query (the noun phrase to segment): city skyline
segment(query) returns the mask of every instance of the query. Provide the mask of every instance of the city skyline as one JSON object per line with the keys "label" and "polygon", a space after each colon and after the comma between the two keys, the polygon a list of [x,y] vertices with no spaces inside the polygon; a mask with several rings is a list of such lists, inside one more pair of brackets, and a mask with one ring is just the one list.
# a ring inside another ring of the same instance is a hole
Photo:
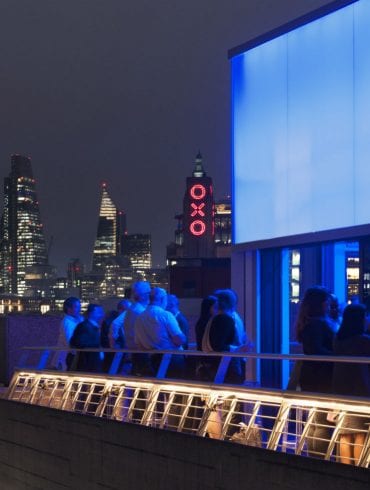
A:
{"label": "city skyline", "polygon": [[[102,256],[107,257],[126,252],[122,248],[122,238],[124,235],[139,236],[146,233],[145,230],[137,226],[139,232],[135,233],[128,233],[126,226],[127,214],[118,207],[108,191],[109,184],[106,180],[102,180],[99,184],[100,193],[98,209],[95,214],[95,220],[98,215],[98,223],[95,234],[95,237],[90,244],[85,244],[89,249],[89,253],[86,261],[74,254],[70,256],[63,255],[61,263],[55,264],[49,259],[49,265],[56,267],[58,276],[66,276],[67,274],[69,261],[74,257],[80,259],[86,271],[90,271],[100,267],[99,263]],[[29,163],[31,175],[32,185],[37,184],[33,174],[35,173],[31,166],[32,157],[16,154],[9,156],[12,163],[16,158]],[[189,175],[194,175],[195,170],[200,166],[203,172],[202,156],[199,151],[189,168]],[[166,247],[174,241],[173,234],[176,228],[175,219],[175,214],[172,217],[172,232],[167,241],[163,253],[165,257],[166,254]],[[49,256],[55,241],[54,237],[50,236],[48,242],[45,242],[45,254]],[[39,201],[37,197],[37,205],[38,221],[44,215],[42,206],[39,206]],[[181,210],[183,195],[180,195],[177,209]],[[6,211],[4,205],[0,211],[0,215]],[[43,218],[40,222],[41,229],[44,229]],[[48,203],[45,203],[45,207],[48,208]],[[38,183],[38,194],[40,189]],[[152,248],[152,239],[150,239]]]}

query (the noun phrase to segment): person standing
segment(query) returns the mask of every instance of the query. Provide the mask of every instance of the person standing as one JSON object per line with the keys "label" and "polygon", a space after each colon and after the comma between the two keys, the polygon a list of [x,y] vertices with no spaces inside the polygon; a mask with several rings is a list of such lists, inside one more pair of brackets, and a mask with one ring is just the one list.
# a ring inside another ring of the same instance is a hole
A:
{"label": "person standing", "polygon": [[[165,290],[158,287],[151,289],[150,298],[150,303],[146,310],[139,315],[135,323],[135,342],[139,349],[146,350],[151,350],[155,349],[162,350],[182,350],[182,346],[186,342],[186,338],[184,334],[181,330],[173,314],[166,310],[167,302],[167,294]],[[182,377],[183,365],[183,356],[174,355],[169,370],[171,376],[178,377]],[[152,368],[155,373],[159,366],[161,356],[153,356],[152,361]]]}
{"label": "person standing", "polygon": [[[334,333],[328,319],[331,300],[330,292],[325,288],[321,286],[315,286],[307,289],[300,305],[296,326],[297,338],[302,345],[304,354],[309,355],[314,355],[333,356],[333,349]],[[303,361],[299,376],[299,383],[301,390],[316,393],[330,393],[332,384],[333,362],[315,361]],[[331,432],[325,411],[318,409],[316,412],[309,431],[307,442],[309,455],[315,457],[321,457],[325,456]]]}
{"label": "person standing", "polygon": [[[207,353],[216,352],[247,352],[251,347],[247,344],[240,345],[238,333],[236,329],[233,313],[235,310],[235,294],[229,290],[218,290],[216,294],[217,300],[217,313],[209,321],[205,329],[202,341],[202,350]],[[242,369],[242,365],[239,358],[232,358],[224,382],[242,384],[244,380],[244,373]],[[217,371],[221,357],[209,357],[207,362],[209,363],[209,376],[213,379]]]}
{"label": "person standing", "polygon": [[131,306],[131,301],[127,299],[123,299],[118,302],[117,306],[117,310],[118,314],[111,322],[109,332],[110,347],[114,349],[121,349],[125,348],[125,338],[123,326],[127,311]]}
{"label": "person standing", "polygon": [[[366,316],[366,309],[364,305],[360,304],[350,304],[344,309],[342,322],[334,342],[334,354],[342,356],[357,356],[370,357],[370,336],[365,334]],[[340,395],[370,398],[370,373],[369,364],[335,363],[333,375],[333,392]],[[340,462],[347,464],[357,464],[359,458],[361,454],[370,422],[369,418],[353,415],[346,415],[341,426],[339,438],[339,448]]]}
{"label": "person standing", "polygon": [[[69,297],[64,302],[63,306],[64,316],[61,322],[57,344],[59,348],[69,349],[69,343],[76,327],[79,323],[83,321],[83,317],[81,315],[81,304],[79,299],[75,297]],[[65,371],[66,370],[70,370],[74,357],[74,353],[63,351],[57,351],[52,364],[56,369]]]}
{"label": "person standing", "polygon": [[[125,348],[131,350],[137,350],[138,348],[135,339],[135,323],[138,316],[145,310],[149,303],[150,289],[150,284],[145,281],[138,281],[132,284],[132,293],[131,295],[132,303],[125,315],[123,325],[123,329],[125,337]],[[135,375],[140,375],[140,366],[144,361],[146,356],[142,354],[134,354],[131,355],[132,365],[131,372]]]}
{"label": "person standing", "polygon": [[180,311],[179,306],[179,301],[176,295],[168,294],[167,297],[167,305],[166,310],[173,314],[176,319],[179,326],[186,338],[186,340],[183,346],[184,349],[188,349],[189,333],[189,324],[187,319],[184,314]]}
{"label": "person standing", "polygon": [[202,351],[202,341],[205,330],[208,323],[212,316],[216,313],[217,305],[217,296],[211,295],[206,297],[202,300],[201,307],[200,315],[197,321],[195,326],[196,342],[197,350]]}
{"label": "person standing", "polygon": [[[78,349],[99,349],[101,346],[101,326],[104,316],[104,310],[100,305],[94,304],[89,304],[86,313],[86,319],[77,325],[70,340],[70,347]],[[103,372],[103,356],[101,352],[79,352],[77,356],[76,371],[89,372]]]}
{"label": "person standing", "polygon": [[[150,296],[150,303],[146,310],[138,316],[135,325],[135,341],[138,347],[143,350],[176,350],[183,351],[182,346],[186,342],[186,338],[173,314],[166,310],[167,302],[167,294],[165,290],[155,286],[151,291]],[[168,370],[168,377],[177,378],[184,378],[184,359],[183,355],[172,355],[171,361]],[[176,395],[173,401],[174,405],[173,409],[167,419],[167,427],[176,430],[183,403],[182,395]],[[162,358],[161,354],[147,356],[146,370],[148,375],[156,375]],[[157,404],[157,410],[162,414],[165,409],[165,405],[168,401],[166,396],[161,396]]]}

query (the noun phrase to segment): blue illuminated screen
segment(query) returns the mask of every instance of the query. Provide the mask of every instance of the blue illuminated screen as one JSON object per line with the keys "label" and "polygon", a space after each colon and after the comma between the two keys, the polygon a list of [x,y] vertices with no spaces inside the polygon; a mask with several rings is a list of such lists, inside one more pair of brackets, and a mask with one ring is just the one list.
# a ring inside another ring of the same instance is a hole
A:
{"label": "blue illuminated screen", "polygon": [[370,0],[361,0],[236,56],[232,60],[233,138],[233,166],[234,240],[236,244],[366,224],[370,221]]}

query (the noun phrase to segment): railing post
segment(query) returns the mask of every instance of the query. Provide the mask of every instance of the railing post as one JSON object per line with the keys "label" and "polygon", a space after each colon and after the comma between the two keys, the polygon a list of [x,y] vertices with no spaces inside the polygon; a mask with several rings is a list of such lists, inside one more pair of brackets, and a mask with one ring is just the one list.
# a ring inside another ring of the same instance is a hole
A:
{"label": "railing post", "polygon": [[24,368],[22,367],[26,367],[28,358],[29,356],[29,352],[28,350],[24,350],[21,355],[18,363],[19,367]]}
{"label": "railing post", "polygon": [[117,374],[118,369],[123,356],[123,353],[121,352],[116,352],[113,359],[110,367],[109,372],[110,375],[114,375]]}
{"label": "railing post", "polygon": [[158,370],[156,376],[156,378],[165,378],[166,376],[167,370],[171,360],[172,356],[172,354],[168,353],[164,354],[163,354],[161,362]]}
{"label": "railing post", "polygon": [[229,356],[223,356],[220,361],[220,363],[214,379],[214,383],[217,384],[222,384],[224,381],[231,359],[232,358]]}
{"label": "railing post", "polygon": [[41,369],[39,370],[45,369],[45,368],[47,365],[48,359],[49,361],[50,351],[48,350],[44,350],[46,351],[43,351],[40,357],[37,367],[37,369]]}

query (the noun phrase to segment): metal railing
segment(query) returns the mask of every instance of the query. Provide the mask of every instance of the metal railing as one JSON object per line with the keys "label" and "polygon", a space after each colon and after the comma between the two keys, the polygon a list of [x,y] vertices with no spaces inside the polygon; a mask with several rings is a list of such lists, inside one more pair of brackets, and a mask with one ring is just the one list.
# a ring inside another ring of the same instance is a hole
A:
{"label": "metal railing", "polygon": [[129,374],[121,367],[124,360],[129,360],[132,355],[138,354],[162,356],[154,376],[161,379],[165,378],[172,359],[178,356],[196,361],[219,358],[219,362],[214,371],[213,383],[218,384],[224,383],[225,377],[228,371],[232,359],[245,359],[258,362],[265,361],[297,361],[301,362],[305,361],[359,364],[369,364],[369,358],[365,357],[341,356],[330,356],[297,354],[293,355],[289,354],[277,354],[259,353],[213,352],[209,354],[195,350],[154,350],[150,351],[119,349],[71,349],[67,351],[58,347],[23,347],[21,355],[17,367],[21,368],[30,367],[40,370],[45,369],[54,369],[52,362],[56,353],[60,352],[78,354],[80,352],[97,352],[112,356],[107,371],[108,375]]}
{"label": "metal railing", "polygon": [[370,464],[370,400],[343,397],[334,399],[329,396],[229,386],[212,385],[200,383],[129,377],[106,376],[69,372],[27,370],[15,371],[5,398],[9,400],[79,413],[129,423],[134,423],[142,425],[263,448],[269,450],[289,453],[304,456],[318,457],[332,462],[341,461],[368,468]]}

